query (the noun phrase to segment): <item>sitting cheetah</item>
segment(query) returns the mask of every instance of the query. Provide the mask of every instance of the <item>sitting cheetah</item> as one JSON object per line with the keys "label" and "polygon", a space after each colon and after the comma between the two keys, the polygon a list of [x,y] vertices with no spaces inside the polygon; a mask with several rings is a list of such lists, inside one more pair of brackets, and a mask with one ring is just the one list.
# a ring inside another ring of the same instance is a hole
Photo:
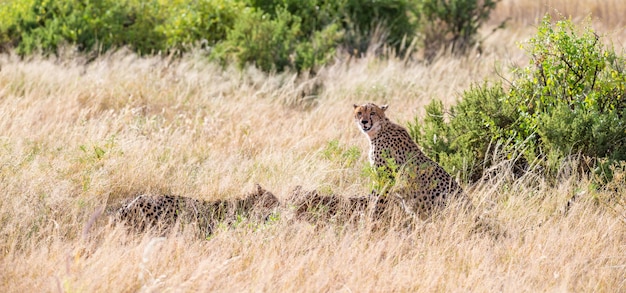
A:
{"label": "sitting cheetah", "polygon": [[[413,215],[417,213],[422,220],[428,217],[433,208],[443,206],[449,197],[458,196],[464,198],[465,196],[461,188],[455,181],[442,167],[425,155],[411,138],[406,129],[401,126],[390,121],[385,115],[388,105],[378,106],[372,103],[360,105],[354,104],[354,118],[358,127],[367,137],[370,143],[369,158],[371,165],[377,170],[382,170],[392,177],[395,175],[395,184],[389,192],[397,197],[407,213]],[[396,170],[391,170],[390,162],[395,162]]]}
{"label": "sitting cheetah", "polygon": [[256,190],[242,199],[234,200],[203,201],[187,197],[175,196],[153,196],[141,195],[124,204],[116,213],[115,220],[126,224],[141,231],[149,227],[154,227],[158,230],[163,230],[171,227],[178,222],[185,224],[196,224],[200,232],[206,235],[212,234],[217,224],[221,222],[229,223],[235,221],[238,215],[255,219],[263,220],[269,216],[272,210],[279,205],[279,201],[272,193],[265,190],[260,185],[256,184]]}

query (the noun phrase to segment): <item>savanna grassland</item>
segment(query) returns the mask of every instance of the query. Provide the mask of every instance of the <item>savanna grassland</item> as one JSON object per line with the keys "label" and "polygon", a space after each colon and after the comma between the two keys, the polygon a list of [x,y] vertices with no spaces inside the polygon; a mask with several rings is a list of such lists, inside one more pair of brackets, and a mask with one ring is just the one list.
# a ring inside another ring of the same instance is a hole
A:
{"label": "savanna grassland", "polygon": [[[180,59],[160,56],[141,57],[123,50],[105,54],[90,62],[70,52],[59,58],[0,56],[0,292],[127,292],[131,291],[316,292],[424,292],[441,291],[514,292],[569,291],[626,292],[626,215],[624,198],[626,174],[616,173],[614,181],[606,188],[596,188],[591,178],[574,174],[554,185],[533,174],[514,181],[505,170],[478,183],[464,186],[477,209],[468,215],[448,209],[433,221],[418,223],[411,229],[370,230],[366,226],[315,225],[290,219],[289,208],[280,209],[267,224],[242,221],[235,227],[222,229],[205,240],[184,228],[161,237],[148,233],[132,233],[110,221],[110,211],[124,200],[140,194],[172,194],[206,200],[242,197],[258,183],[285,201],[296,186],[344,195],[369,194],[369,178],[362,172],[367,165],[367,141],[351,120],[352,103],[389,103],[388,117],[402,124],[424,115],[423,107],[436,97],[452,105],[471,84],[507,77],[510,64],[525,65],[529,58],[518,46],[532,35],[543,14],[557,10],[577,21],[591,14],[596,31],[622,51],[626,39],[625,2],[614,0],[536,1],[504,0],[483,30],[483,49],[463,57],[441,56],[431,63],[391,57],[352,59],[339,56],[334,64],[320,69],[315,77],[286,72],[271,75],[250,67],[242,71],[213,64],[194,53]],[[496,222],[502,235],[474,232],[475,212]],[[499,22],[510,17],[507,28],[490,33]],[[563,209],[573,195],[578,195],[566,214]]]}

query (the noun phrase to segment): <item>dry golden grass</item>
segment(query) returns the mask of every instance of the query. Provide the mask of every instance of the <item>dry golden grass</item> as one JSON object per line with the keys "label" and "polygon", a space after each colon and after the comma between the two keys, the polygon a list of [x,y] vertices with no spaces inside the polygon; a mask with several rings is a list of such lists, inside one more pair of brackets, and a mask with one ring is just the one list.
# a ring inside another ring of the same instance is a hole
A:
{"label": "dry golden grass", "polygon": [[623,30],[626,22],[623,18],[623,12],[626,7],[626,2],[619,0],[542,0],[532,1],[510,0],[503,0],[497,7],[490,21],[495,22],[508,18],[517,25],[531,25],[535,24],[542,19],[545,13],[549,13],[555,16],[561,15],[576,21],[582,20],[586,17],[591,16],[594,21],[594,25],[607,29],[619,29]]}
{"label": "dry golden grass", "polygon": [[[371,231],[362,227],[315,226],[290,220],[288,211],[281,211],[281,219],[262,225],[246,225],[221,231],[206,241],[185,230],[160,238],[150,234],[135,234],[110,224],[106,213],[99,216],[98,210],[140,193],[173,194],[209,200],[239,196],[251,190],[256,181],[284,200],[296,185],[348,195],[367,193],[368,179],[360,174],[366,163],[367,140],[357,131],[350,116],[352,104],[368,101],[390,104],[389,116],[401,124],[423,114],[423,106],[436,97],[451,105],[470,84],[496,78],[495,69],[526,60],[515,43],[528,37],[525,31],[507,29],[488,39],[481,57],[441,58],[429,66],[392,59],[384,61],[367,58],[324,68],[317,77],[297,77],[292,74],[267,75],[252,69],[242,72],[221,69],[193,56],[175,62],[157,57],[141,58],[122,52],[104,56],[87,65],[78,58],[55,60],[36,58],[25,60],[7,56],[0,57],[0,266],[0,292],[71,291],[87,292],[148,291],[340,291],[344,292],[433,291],[588,291],[617,292],[626,290],[626,214],[619,199],[626,190],[622,179],[609,191],[594,191],[587,179],[570,177],[554,188],[531,176],[516,182],[506,181],[504,175],[467,188],[479,211],[498,224],[505,236],[474,232],[473,215],[457,214],[452,208],[430,223],[420,223],[410,230]],[[498,13],[526,19],[542,8],[518,1],[505,1]],[[337,141],[340,152],[356,146],[360,151],[359,161],[349,165],[339,156],[327,156],[330,141]],[[560,210],[575,192],[582,194],[567,215]],[[608,1],[610,15],[625,5],[618,1]],[[311,91],[315,84],[322,85],[322,91]],[[581,6],[598,2],[580,0]]]}

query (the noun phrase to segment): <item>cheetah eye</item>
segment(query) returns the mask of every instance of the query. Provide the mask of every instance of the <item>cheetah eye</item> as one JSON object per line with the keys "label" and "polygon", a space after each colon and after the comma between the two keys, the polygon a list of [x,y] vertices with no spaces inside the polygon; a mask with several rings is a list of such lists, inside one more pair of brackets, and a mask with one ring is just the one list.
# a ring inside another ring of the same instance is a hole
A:
{"label": "cheetah eye", "polygon": [[357,112],[357,115],[360,116],[363,114],[361,112]]}
{"label": "cheetah eye", "polygon": [[374,116],[375,114],[375,112],[371,112],[370,115],[370,116]]}

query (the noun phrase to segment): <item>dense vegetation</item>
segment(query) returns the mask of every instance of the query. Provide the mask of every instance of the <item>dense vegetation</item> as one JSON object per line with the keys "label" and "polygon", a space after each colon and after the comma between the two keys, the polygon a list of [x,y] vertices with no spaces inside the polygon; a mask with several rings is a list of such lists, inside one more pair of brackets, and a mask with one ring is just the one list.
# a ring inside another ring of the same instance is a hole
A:
{"label": "dense vegetation", "polygon": [[411,132],[428,153],[444,165],[450,172],[459,173],[467,181],[475,181],[484,176],[495,163],[508,160],[519,175],[532,168],[538,170],[549,178],[558,179],[561,163],[568,160],[577,161],[581,172],[593,171],[601,182],[611,181],[613,169],[626,158],[626,76],[624,56],[617,53],[612,47],[604,45],[588,20],[584,28],[577,28],[568,20],[560,20],[553,24],[549,17],[544,17],[536,35],[523,45],[531,58],[528,66],[514,69],[514,79],[506,84],[499,82],[476,85],[464,92],[458,104],[449,109],[449,121],[444,118],[444,110],[441,102],[435,100],[427,108],[427,115],[423,125],[416,123],[411,125]]}
{"label": "dense vegetation", "polygon": [[338,1],[324,0],[301,1],[297,0],[177,0],[173,1],[153,0],[146,1],[136,0],[74,0],[60,1],[38,0],[11,0],[0,3],[0,46],[6,49],[14,48],[22,56],[35,52],[56,53],[60,46],[71,45],[80,51],[97,53],[125,46],[141,54],[166,53],[182,53],[198,46],[207,49],[210,58],[242,65],[253,63],[265,71],[289,68],[300,70],[314,69],[329,62],[339,48],[359,57],[370,48],[386,49],[399,54],[410,53],[418,47],[427,47],[430,58],[444,47],[460,53],[476,44],[477,30],[495,7],[497,0],[480,1],[476,0],[342,0]]}

